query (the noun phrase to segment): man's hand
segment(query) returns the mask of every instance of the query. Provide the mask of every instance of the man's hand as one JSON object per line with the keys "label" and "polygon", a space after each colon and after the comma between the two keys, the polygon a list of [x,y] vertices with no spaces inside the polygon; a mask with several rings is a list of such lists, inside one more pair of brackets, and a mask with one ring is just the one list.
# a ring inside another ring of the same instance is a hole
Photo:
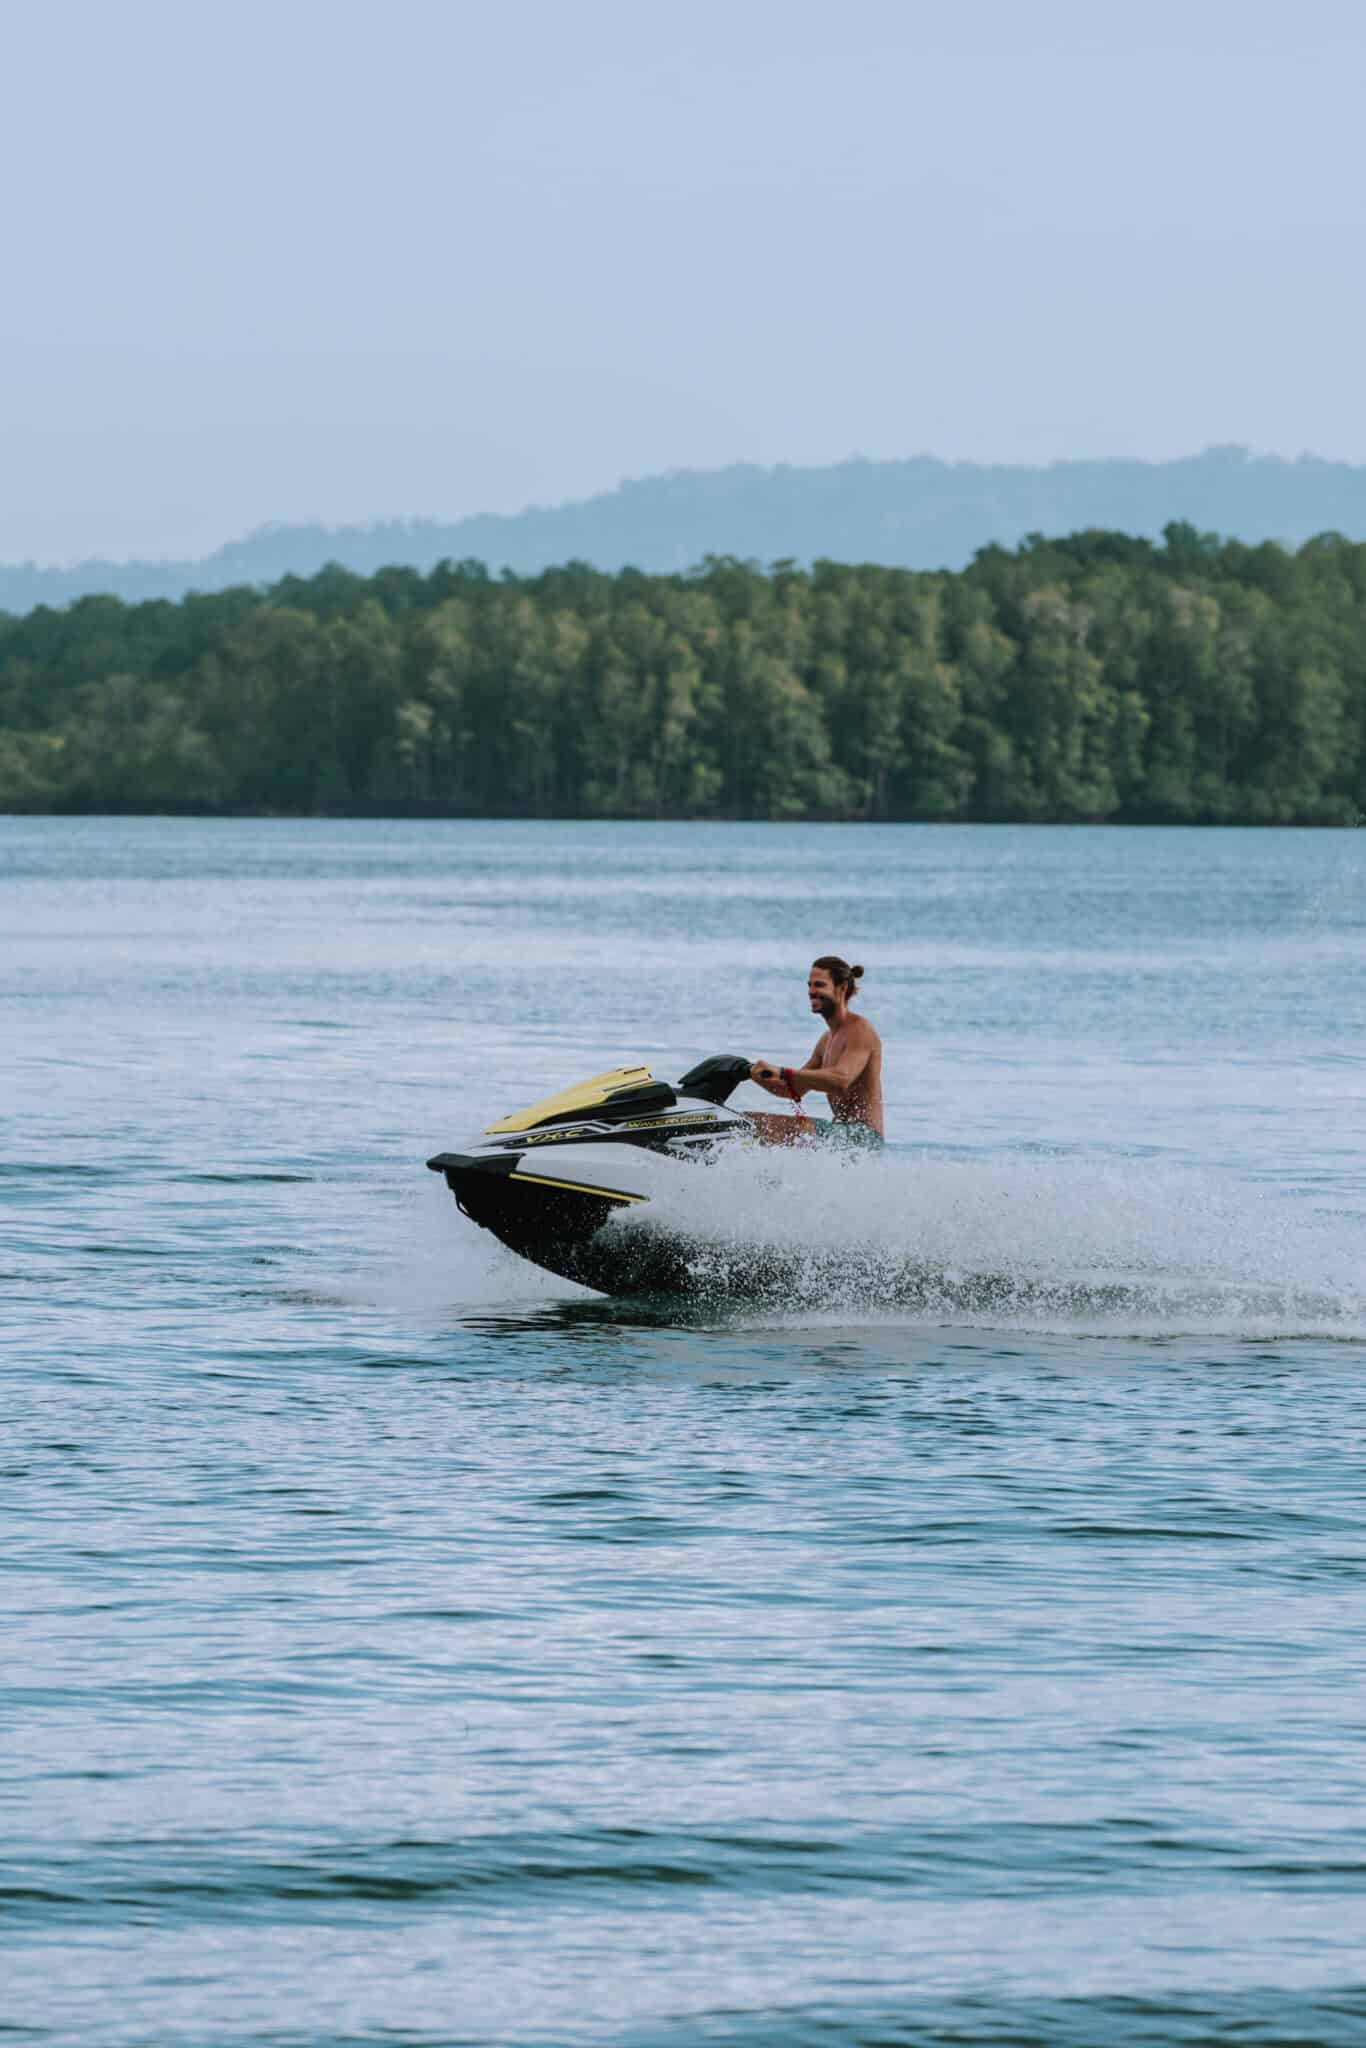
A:
{"label": "man's hand", "polygon": [[750,1068],[750,1078],[769,1093],[784,1099],[788,1099],[789,1091],[777,1067],[771,1062],[764,1060],[756,1060]]}

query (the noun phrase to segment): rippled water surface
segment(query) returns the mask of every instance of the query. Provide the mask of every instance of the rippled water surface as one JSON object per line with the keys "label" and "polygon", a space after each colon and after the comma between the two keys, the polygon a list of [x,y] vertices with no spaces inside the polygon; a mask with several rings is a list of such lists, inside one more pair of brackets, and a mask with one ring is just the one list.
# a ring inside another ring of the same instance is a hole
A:
{"label": "rippled water surface", "polygon": [[[0,820],[0,1608],[0,2037],[18,2042],[188,2044],[950,2044],[1359,2044],[1366,2036],[1366,835],[1351,833]],[[885,1036],[891,1152],[879,1160],[724,1162],[679,1190],[679,1217],[721,1247],[802,1246],[801,1278],[751,1306],[607,1302],[534,1273],[465,1222],[423,1160],[509,1108],[605,1066],[644,1058],[668,1077],[710,1051],[804,1057],[806,963],[832,947],[867,963],[865,1006]],[[912,1299],[897,1280],[908,1260],[935,1282]]]}

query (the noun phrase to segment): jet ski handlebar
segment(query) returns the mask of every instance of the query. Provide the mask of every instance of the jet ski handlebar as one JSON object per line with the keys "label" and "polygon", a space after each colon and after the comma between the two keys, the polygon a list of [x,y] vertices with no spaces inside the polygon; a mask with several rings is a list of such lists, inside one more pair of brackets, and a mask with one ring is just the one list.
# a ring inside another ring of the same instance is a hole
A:
{"label": "jet ski handlebar", "polygon": [[737,1055],[714,1055],[703,1060],[682,1077],[676,1086],[680,1094],[698,1098],[718,1106],[724,1104],[737,1085],[750,1077],[751,1061]]}

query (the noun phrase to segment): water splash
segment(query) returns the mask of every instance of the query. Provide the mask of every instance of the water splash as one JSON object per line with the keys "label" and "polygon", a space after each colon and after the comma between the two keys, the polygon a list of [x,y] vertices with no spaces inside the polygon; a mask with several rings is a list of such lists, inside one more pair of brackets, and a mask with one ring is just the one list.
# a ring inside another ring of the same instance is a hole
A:
{"label": "water splash", "polygon": [[613,1229],[661,1234],[686,1244],[690,1291],[717,1304],[740,1301],[780,1314],[836,1311],[1015,1327],[1276,1335],[1297,1333],[1366,1338],[1365,1217],[1319,1206],[1302,1191],[1259,1186],[1218,1170],[1185,1168],[1142,1157],[1019,1156],[962,1160],[894,1152],[843,1157],[794,1151],[732,1153],[699,1173],[683,1175],[645,1220],[615,1223]]}

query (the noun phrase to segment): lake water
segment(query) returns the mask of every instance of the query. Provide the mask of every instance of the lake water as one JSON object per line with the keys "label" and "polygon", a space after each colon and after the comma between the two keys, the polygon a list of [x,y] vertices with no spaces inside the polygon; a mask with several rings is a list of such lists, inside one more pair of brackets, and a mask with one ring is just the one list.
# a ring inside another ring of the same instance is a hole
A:
{"label": "lake water", "polygon": [[[0,819],[0,1478],[0,2036],[22,2044],[742,2044],[741,2048],[1359,2043],[1366,2035],[1366,843],[1362,833]],[[806,964],[831,949],[866,963],[864,1005],[886,1040],[889,1155],[846,1163],[785,1156],[778,1187],[723,1162],[706,1178],[708,1223],[733,1244],[767,1236],[810,1247],[812,1283],[750,1310],[611,1303],[535,1274],[466,1222],[424,1160],[498,1114],[605,1066],[645,1059],[670,1077],[706,1053],[807,1054]],[[943,1273],[941,1297],[912,1309],[887,1279],[907,1255]]]}

